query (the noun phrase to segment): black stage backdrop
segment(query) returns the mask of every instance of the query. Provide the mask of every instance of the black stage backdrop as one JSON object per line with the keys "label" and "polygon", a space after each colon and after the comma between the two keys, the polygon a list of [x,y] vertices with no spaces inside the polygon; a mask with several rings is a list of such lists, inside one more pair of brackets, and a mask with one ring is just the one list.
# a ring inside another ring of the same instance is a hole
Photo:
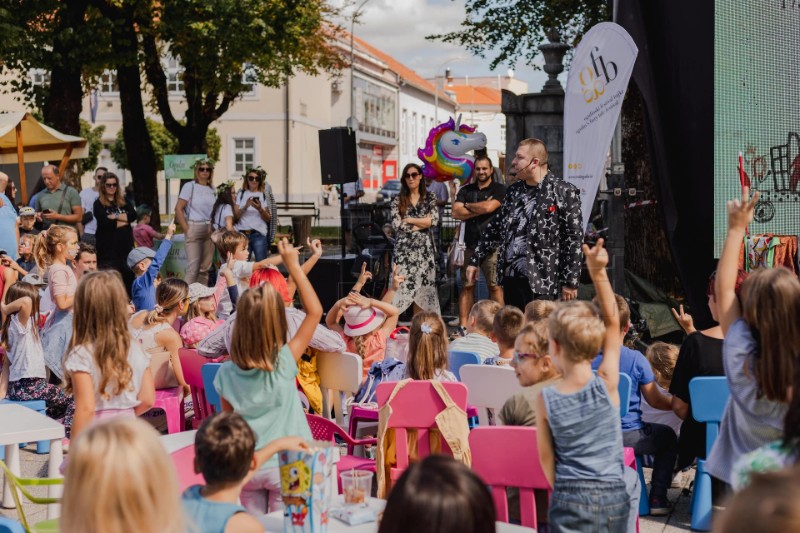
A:
{"label": "black stage backdrop", "polygon": [[705,292],[708,276],[715,266],[713,250],[714,210],[713,136],[714,126],[714,2],[705,0],[618,0],[617,22],[629,32],[640,50],[631,80],[641,92],[644,103],[647,139],[658,196],[658,206],[662,213],[675,267],[679,274],[698,327],[707,327],[711,323]]}

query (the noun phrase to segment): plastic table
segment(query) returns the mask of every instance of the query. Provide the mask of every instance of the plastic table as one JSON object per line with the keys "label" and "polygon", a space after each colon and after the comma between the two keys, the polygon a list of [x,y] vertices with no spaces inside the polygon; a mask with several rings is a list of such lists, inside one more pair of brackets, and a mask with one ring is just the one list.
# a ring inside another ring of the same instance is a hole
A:
{"label": "plastic table", "polygon": [[[6,463],[10,471],[16,476],[20,476],[21,471],[20,467],[19,444],[25,442],[33,442],[48,440],[51,444],[48,465],[48,477],[52,478],[61,477],[59,470],[63,460],[62,440],[65,436],[65,429],[63,425],[37,412],[22,406],[13,404],[0,406],[0,445],[5,446]],[[15,506],[8,481],[3,486],[3,508],[14,508]],[[48,486],[48,497],[55,498],[60,498],[62,493],[62,485]],[[48,505],[47,514],[48,519],[59,517],[59,504]]]}
{"label": "plastic table", "polygon": [[160,436],[159,440],[165,448],[168,454],[171,454],[179,450],[189,446],[193,446],[195,442],[195,436],[198,430],[190,430],[177,433],[173,433]]}
{"label": "plastic table", "polygon": [[[377,533],[378,529],[378,523],[374,522],[353,526],[349,526],[335,518],[331,517],[328,524],[328,533]],[[260,521],[268,533],[284,533],[283,511],[276,511],[260,517]],[[536,533],[534,529],[501,522],[496,522],[496,533]],[[377,510],[382,511],[386,503],[385,501],[377,498],[369,498],[369,505]],[[338,495],[334,497],[333,506],[343,506],[343,495]]]}

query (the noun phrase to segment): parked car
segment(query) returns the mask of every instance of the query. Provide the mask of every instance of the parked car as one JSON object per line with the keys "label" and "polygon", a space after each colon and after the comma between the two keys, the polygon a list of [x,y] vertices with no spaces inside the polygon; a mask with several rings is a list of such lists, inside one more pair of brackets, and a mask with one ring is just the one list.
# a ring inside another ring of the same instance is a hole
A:
{"label": "parked car", "polygon": [[376,199],[376,203],[391,202],[395,197],[399,195],[401,187],[401,183],[400,180],[388,180],[383,186],[377,194]]}

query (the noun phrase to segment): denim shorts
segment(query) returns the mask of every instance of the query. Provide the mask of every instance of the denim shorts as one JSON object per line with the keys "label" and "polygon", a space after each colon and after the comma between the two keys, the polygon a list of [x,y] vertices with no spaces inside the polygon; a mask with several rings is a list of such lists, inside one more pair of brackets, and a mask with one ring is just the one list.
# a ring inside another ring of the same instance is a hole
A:
{"label": "denim shorts", "polygon": [[624,481],[556,480],[550,504],[548,518],[551,533],[626,533],[630,508],[630,502]]}

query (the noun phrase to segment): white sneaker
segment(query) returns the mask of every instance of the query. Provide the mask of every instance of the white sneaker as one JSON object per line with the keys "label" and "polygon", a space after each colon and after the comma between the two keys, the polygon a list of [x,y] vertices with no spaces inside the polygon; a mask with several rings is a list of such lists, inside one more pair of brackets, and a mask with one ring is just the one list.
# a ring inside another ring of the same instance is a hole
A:
{"label": "white sneaker", "polygon": [[453,327],[458,327],[460,324],[460,318],[458,317],[453,318],[455,319],[450,320],[447,324],[448,326]]}

